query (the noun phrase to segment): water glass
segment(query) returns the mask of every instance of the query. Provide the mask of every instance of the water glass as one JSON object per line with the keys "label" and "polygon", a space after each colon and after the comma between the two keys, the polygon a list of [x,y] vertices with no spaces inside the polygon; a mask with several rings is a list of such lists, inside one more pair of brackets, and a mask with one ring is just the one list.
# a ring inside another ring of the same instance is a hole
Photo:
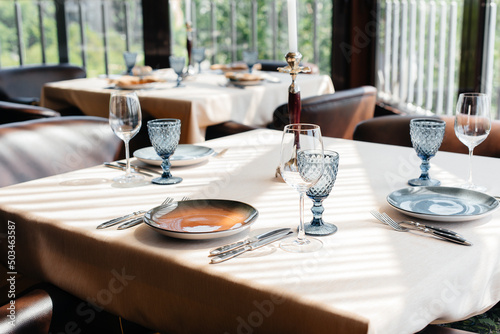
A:
{"label": "water glass", "polygon": [[249,68],[249,72],[252,73],[253,66],[258,62],[258,52],[256,51],[243,51],[243,60],[248,67]]}
{"label": "water glass", "polygon": [[129,75],[133,75],[132,69],[133,69],[136,63],[137,55],[137,53],[133,52],[129,52],[125,51],[127,52],[123,52],[123,55],[125,62],[127,70],[127,74]]}
{"label": "water glass", "polygon": [[156,152],[163,160],[161,165],[163,172],[162,176],[152,180],[153,184],[167,185],[180,183],[183,178],[172,176],[170,170],[171,164],[169,160],[171,155],[173,154],[177,147],[179,142],[181,130],[181,121],[178,119],[155,119],[147,122],[149,138]]}
{"label": "water glass", "polygon": [[442,142],[444,135],[446,122],[442,120],[426,118],[412,119],[410,122],[410,133],[412,145],[422,162],[420,166],[421,174],[419,178],[412,179],[408,181],[408,184],[414,186],[440,186],[440,181],[435,179],[431,179],[429,175],[430,164],[429,161],[437,152]]}
{"label": "water glass", "polygon": [[171,68],[172,68],[177,75],[177,83],[176,87],[181,87],[185,86],[181,84],[186,61],[185,57],[181,57],[171,56],[169,58]]}
{"label": "water glass", "polygon": [[205,59],[205,48],[193,48],[192,51],[193,60],[198,64],[198,73],[201,73],[201,61],[202,63]]}
{"label": "water glass", "polygon": [[329,195],[335,183],[337,175],[339,162],[339,154],[334,151],[324,150],[324,168],[323,175],[316,184],[307,191],[306,195],[313,200],[313,206],[311,210],[313,214],[313,218],[310,223],[305,224],[305,233],[308,235],[321,236],[333,234],[337,231],[337,227],[333,224],[324,222],[322,216],[324,209],[322,203]]}

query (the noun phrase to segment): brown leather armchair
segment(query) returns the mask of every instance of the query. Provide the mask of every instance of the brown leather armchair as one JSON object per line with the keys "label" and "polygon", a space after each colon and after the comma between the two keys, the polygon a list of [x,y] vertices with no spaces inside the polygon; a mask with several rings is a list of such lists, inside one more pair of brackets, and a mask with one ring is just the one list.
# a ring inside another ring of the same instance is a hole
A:
{"label": "brown leather armchair", "polygon": [[[411,119],[416,118],[423,118],[423,116],[413,115],[392,115],[386,116],[376,117],[372,119],[363,121],[357,125],[354,131],[353,139],[356,140],[395,145],[412,147],[410,136],[409,124]],[[493,119],[491,131],[488,138],[474,149],[474,154],[478,155],[494,157],[500,157],[500,121]],[[444,120],[446,124],[445,132],[442,144],[439,150],[444,151],[460,153],[468,153],[468,148],[462,143],[457,138],[454,131],[454,116],[439,116],[439,118]]]}
{"label": "brown leather armchair", "polygon": [[97,165],[107,161],[115,160],[119,155],[124,144],[110,129],[108,119],[104,118],[87,116],[68,116],[62,117],[41,119],[23,122],[19,122],[0,125],[0,176],[0,186],[5,186],[17,183]]}
{"label": "brown leather armchair", "polygon": [[86,73],[84,69],[78,66],[66,64],[60,64],[56,65],[23,66],[12,68],[6,68],[0,69],[0,100],[3,101],[20,103],[25,104],[38,104],[39,102],[42,88],[45,83],[86,77]]}
{"label": "brown leather armchair", "polygon": [[31,105],[22,104],[0,101],[0,124],[4,124],[8,123],[17,122],[35,119],[51,117],[59,117],[62,115],[60,113],[53,110],[37,106]]}

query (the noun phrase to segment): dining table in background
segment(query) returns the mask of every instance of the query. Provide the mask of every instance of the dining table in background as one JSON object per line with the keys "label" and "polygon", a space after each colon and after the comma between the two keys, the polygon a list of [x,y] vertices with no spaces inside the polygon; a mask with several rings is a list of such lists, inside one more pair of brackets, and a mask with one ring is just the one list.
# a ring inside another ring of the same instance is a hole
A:
{"label": "dining table in background", "polygon": [[[208,141],[203,144],[218,151],[229,148],[221,158],[215,156],[200,164],[175,168],[175,175],[182,177],[184,182],[171,186],[148,185],[131,189],[114,187],[108,180],[123,172],[99,166],[0,188],[0,230],[5,239],[8,221],[15,225],[17,270],[26,275],[49,282],[82,299],[149,328],[168,333],[283,333],[392,334],[415,333],[430,324],[458,321],[484,312],[500,301],[500,213],[496,212],[472,221],[428,222],[463,234],[474,245],[465,246],[411,233],[400,233],[379,222],[370,214],[370,210],[386,212],[397,221],[408,218],[387,204],[386,196],[395,190],[407,187],[407,180],[419,174],[420,161],[412,148],[330,138],[324,138],[325,147],[339,152],[340,160],[337,180],[330,195],[324,202],[324,219],[338,226],[338,233],[321,238],[324,247],[317,252],[302,254],[284,252],[274,244],[213,266],[207,255],[211,249],[272,228],[297,227],[299,214],[298,193],[273,175],[279,160],[281,132],[261,129]],[[107,220],[139,210],[152,208],[162,203],[167,196],[180,200],[186,196],[192,199],[228,199],[247,203],[260,211],[257,220],[244,232],[219,239],[189,240],[171,238],[160,234],[145,224],[126,230],[112,228],[97,230],[96,226]],[[468,169],[468,155],[439,151],[432,161],[433,176],[441,180],[443,186],[452,186],[465,180]],[[475,181],[488,187],[490,194],[500,194],[499,159],[474,156]],[[2,242],[2,261],[6,260],[6,242]],[[105,181],[85,184],[85,179]],[[306,220],[313,215],[307,209]],[[306,201],[308,209],[313,202]]]}
{"label": "dining table in background", "polygon": [[[186,77],[183,82],[186,87],[174,88],[176,75],[170,69],[159,71],[159,77],[164,79],[168,82],[159,82],[149,85],[150,89],[138,89],[137,93],[139,97],[142,110],[154,118],[176,118],[181,120],[182,126],[180,143],[197,143],[205,141],[205,131],[208,126],[232,120],[246,125],[264,127],[272,121],[272,116],[275,109],[288,101],[288,88],[291,82],[289,74],[274,72],[254,72],[272,79],[263,81],[261,85],[249,86],[235,86],[230,84],[224,75],[215,71],[208,71]],[[76,107],[86,115],[108,117],[109,103],[109,98],[114,89],[107,78],[85,78],[44,84],[41,96],[41,105],[50,109],[59,110],[71,107]],[[326,75],[309,74],[298,76],[297,82],[300,86],[302,98],[325,94],[334,93],[334,88],[331,78]]]}

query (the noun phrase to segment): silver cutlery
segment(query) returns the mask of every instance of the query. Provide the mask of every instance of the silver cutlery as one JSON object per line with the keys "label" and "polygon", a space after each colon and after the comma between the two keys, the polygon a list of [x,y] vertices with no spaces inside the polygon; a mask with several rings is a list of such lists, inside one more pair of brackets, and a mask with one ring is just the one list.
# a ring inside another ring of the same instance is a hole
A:
{"label": "silver cutlery", "polygon": [[369,212],[376,218],[380,221],[388,225],[397,231],[402,232],[407,232],[411,230],[419,231],[425,233],[430,234],[442,240],[453,242],[455,243],[469,246],[472,245],[469,241],[458,235],[453,235],[419,226],[419,227],[410,224],[406,227],[402,226],[395,221],[386,214],[384,213],[380,213],[373,210]]}
{"label": "silver cutlery", "polygon": [[[142,217],[137,218],[124,222],[116,228],[119,230],[127,229],[140,224],[143,222],[143,215],[140,216]],[[169,200],[170,201],[165,200],[161,205],[163,206],[164,205],[171,204],[173,200],[172,198],[168,198]],[[188,197],[182,197],[184,198],[180,201],[185,201],[189,199]]]}
{"label": "silver cutlery", "polygon": [[[140,171],[144,171],[152,173],[160,174],[160,176],[163,172],[161,171],[146,167],[139,166],[131,164],[132,165],[130,165],[133,170]],[[123,167],[126,167],[126,163],[122,162],[117,162],[117,164]]]}
{"label": "silver cutlery", "polygon": [[222,158],[224,154],[228,151],[229,148],[226,148],[220,151],[221,152],[216,153],[215,158]]}
{"label": "silver cutlery", "polygon": [[412,225],[418,227],[422,227],[426,228],[440,232],[446,233],[452,235],[458,236],[463,238],[463,236],[451,230],[444,228],[437,227],[429,225],[427,225],[412,221],[400,221],[399,224],[405,224]]}
{"label": "silver cutlery", "polygon": [[210,255],[208,256],[214,256],[234,249],[255,242],[266,238],[276,234],[280,234],[289,230],[291,229],[287,228],[280,228],[282,229],[278,229],[270,231],[251,237],[244,240],[226,245],[212,249],[209,253]]}
{"label": "silver cutlery", "polygon": [[[105,162],[104,165],[106,167],[115,169],[123,171],[124,169],[125,171],[125,167],[124,167],[107,162]],[[151,177],[154,175],[141,171],[133,169],[130,170],[134,173],[136,173]]]}
{"label": "silver cutlery", "polygon": [[[148,211],[145,210],[140,210],[127,215],[112,219],[101,224],[97,226],[97,229],[102,229],[110,227],[118,224],[123,222],[127,222],[131,220],[140,219],[142,220],[142,216]],[[163,205],[171,203],[174,199],[170,197],[167,197],[162,204]]]}
{"label": "silver cutlery", "polygon": [[210,264],[217,264],[238,256],[246,252],[251,251],[269,244],[281,239],[293,233],[292,229],[288,229],[288,230],[281,233],[275,234],[268,237],[249,244],[243,246],[212,257]]}

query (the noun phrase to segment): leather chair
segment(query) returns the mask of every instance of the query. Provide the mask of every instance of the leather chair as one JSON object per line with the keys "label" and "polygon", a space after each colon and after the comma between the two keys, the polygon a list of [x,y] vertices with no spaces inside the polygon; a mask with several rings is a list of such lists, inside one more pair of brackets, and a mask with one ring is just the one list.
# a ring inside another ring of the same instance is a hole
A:
{"label": "leather chair", "polygon": [[[353,139],[355,140],[412,147],[409,126],[410,120],[414,118],[423,118],[423,116],[413,115],[392,115],[386,116],[376,117],[372,119],[363,121],[357,125],[354,131]],[[500,121],[493,119],[490,133],[486,140],[474,149],[474,155],[479,155],[493,157],[500,157]],[[446,122],[445,132],[442,144],[439,150],[444,151],[468,154],[468,148],[462,143],[458,139],[455,134],[454,127],[454,116],[438,116]]]}
{"label": "leather chair", "polygon": [[123,143],[112,131],[106,118],[86,116],[69,116],[63,117],[41,119],[0,125],[0,176],[0,187],[93,166],[117,159],[123,147]]}
{"label": "leather chair", "polygon": [[86,73],[84,69],[78,66],[66,64],[60,64],[58,65],[49,65],[27,66],[0,69],[0,100],[3,101],[27,104],[39,104],[42,87],[45,83],[86,77]]}
{"label": "leather chair", "polygon": [[[354,129],[357,124],[364,120],[373,118],[374,114],[376,98],[376,88],[371,86],[364,86],[336,92],[332,94],[321,95],[308,98],[302,100],[301,119],[301,123],[310,123],[320,125],[323,136],[352,139]],[[282,130],[286,124],[290,124],[288,109],[288,105],[284,104],[276,109],[273,115],[273,121],[269,127],[273,129]]]}
{"label": "leather chair", "polygon": [[0,101],[0,124],[4,124],[8,123],[17,122],[35,119],[53,117],[59,117],[62,115],[60,113],[53,110],[37,106]]}

